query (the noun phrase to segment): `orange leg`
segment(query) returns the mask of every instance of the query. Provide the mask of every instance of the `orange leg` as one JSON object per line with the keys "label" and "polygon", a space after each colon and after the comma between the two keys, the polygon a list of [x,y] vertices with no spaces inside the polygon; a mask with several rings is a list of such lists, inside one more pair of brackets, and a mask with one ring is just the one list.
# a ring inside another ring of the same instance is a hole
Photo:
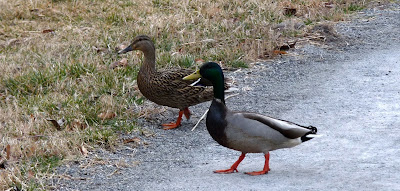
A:
{"label": "orange leg", "polygon": [[256,175],[260,175],[268,173],[269,170],[270,172],[269,163],[269,158],[270,156],[269,151],[266,155],[265,153],[265,162],[264,167],[262,171],[246,172],[246,174],[255,176]]}
{"label": "orange leg", "polygon": [[186,119],[190,119],[190,114],[191,116],[190,110],[187,108],[186,107],[183,111],[186,118]]}
{"label": "orange leg", "polygon": [[235,171],[238,172],[237,168],[241,161],[245,158],[245,154],[243,153],[242,153],[239,158],[229,169],[223,170],[217,170],[213,172],[216,173],[222,173],[226,174],[230,173],[234,173]]}
{"label": "orange leg", "polygon": [[180,126],[183,114],[184,114],[184,110],[180,110],[182,111],[179,111],[179,115],[177,121],[175,123],[173,122],[165,124],[163,124],[161,125],[165,127],[164,130],[167,130],[177,128],[179,126]]}
{"label": "orange leg", "polygon": [[179,115],[177,121],[175,123],[173,122],[165,124],[161,124],[165,127],[164,130],[167,130],[177,128],[181,123],[182,117],[184,114],[186,118],[189,119],[191,114],[188,108],[186,108],[184,109],[179,111]]}

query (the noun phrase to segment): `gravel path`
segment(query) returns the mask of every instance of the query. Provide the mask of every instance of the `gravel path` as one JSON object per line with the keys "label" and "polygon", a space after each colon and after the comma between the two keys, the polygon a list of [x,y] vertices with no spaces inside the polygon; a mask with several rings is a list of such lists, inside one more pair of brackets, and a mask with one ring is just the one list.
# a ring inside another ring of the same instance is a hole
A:
{"label": "gravel path", "polygon": [[[271,62],[255,64],[253,67],[225,74],[234,77],[240,90],[240,95],[227,100],[228,107],[234,110],[254,111],[301,124],[316,126],[323,137],[316,138],[294,148],[279,150],[271,152],[270,166],[272,170],[268,174],[256,177],[246,175],[242,172],[261,170],[264,162],[263,154],[249,154],[239,166],[239,173],[224,175],[211,173],[213,170],[227,168],[237,159],[240,153],[220,146],[212,140],[203,121],[195,131],[189,131],[210,103],[205,103],[191,108],[194,114],[191,120],[183,122],[182,126],[175,130],[163,131],[158,124],[176,119],[177,111],[170,109],[151,121],[141,121],[148,131],[138,138],[142,139],[138,147],[131,143],[122,146],[114,151],[97,150],[84,160],[73,162],[59,168],[57,172],[62,178],[52,180],[52,184],[59,190],[236,190],[400,190],[400,136],[397,132],[400,123],[400,5],[392,5],[368,10],[356,15],[353,21],[336,24],[336,30],[341,35],[339,39],[324,46],[310,44],[299,46],[288,55]],[[139,136],[133,133],[130,137]]]}

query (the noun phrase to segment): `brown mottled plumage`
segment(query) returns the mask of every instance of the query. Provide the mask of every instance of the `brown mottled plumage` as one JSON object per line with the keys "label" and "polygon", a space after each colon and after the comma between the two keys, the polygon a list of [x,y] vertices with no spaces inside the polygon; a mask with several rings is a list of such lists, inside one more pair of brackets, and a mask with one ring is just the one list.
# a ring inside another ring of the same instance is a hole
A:
{"label": "brown mottled plumage", "polygon": [[212,87],[194,86],[189,86],[195,81],[190,81],[182,80],[182,78],[192,73],[194,71],[187,69],[173,69],[156,71],[155,48],[151,39],[148,36],[142,35],[134,38],[132,43],[127,47],[118,53],[124,53],[135,50],[141,50],[144,54],[144,61],[140,68],[137,79],[138,88],[146,98],[160,105],[162,105],[180,109],[179,116],[176,123],[172,122],[168,124],[163,124],[166,128],[163,129],[171,129],[179,126],[183,113],[189,120],[190,114],[188,107],[213,99],[213,92]]}

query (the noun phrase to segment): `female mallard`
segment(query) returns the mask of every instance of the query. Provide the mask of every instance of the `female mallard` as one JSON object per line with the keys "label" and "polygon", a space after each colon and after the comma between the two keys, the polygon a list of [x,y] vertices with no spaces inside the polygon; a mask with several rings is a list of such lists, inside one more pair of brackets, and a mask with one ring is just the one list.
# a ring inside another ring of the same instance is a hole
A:
{"label": "female mallard", "polygon": [[178,118],[176,122],[172,122],[167,124],[163,124],[164,129],[172,129],[179,126],[183,115],[189,120],[190,114],[188,107],[213,99],[213,92],[211,87],[209,88],[201,86],[189,86],[194,81],[188,81],[182,80],[183,77],[192,73],[194,71],[187,69],[178,69],[159,71],[156,70],[155,55],[155,47],[151,39],[148,36],[142,35],[134,38],[132,43],[127,47],[119,52],[119,54],[135,50],[141,50],[144,54],[144,61],[140,68],[137,78],[138,87],[141,93],[148,99],[160,105],[162,105],[180,109]]}
{"label": "female mallard", "polygon": [[213,84],[214,90],[214,98],[207,114],[206,123],[207,129],[214,140],[223,146],[243,152],[238,160],[227,170],[218,170],[213,172],[220,173],[230,173],[237,172],[237,167],[244,158],[246,153],[265,153],[265,163],[262,171],[252,172],[245,173],[251,175],[259,175],[268,173],[269,169],[269,151],[284,148],[289,148],[311,139],[315,136],[318,129],[312,126],[306,127],[290,122],[273,118],[259,114],[247,112],[234,112],[229,110],[225,105],[223,84],[224,82],[223,72],[217,63],[209,62],[202,65],[201,69],[183,79],[188,80],[192,80],[200,78],[204,78],[208,80]]}

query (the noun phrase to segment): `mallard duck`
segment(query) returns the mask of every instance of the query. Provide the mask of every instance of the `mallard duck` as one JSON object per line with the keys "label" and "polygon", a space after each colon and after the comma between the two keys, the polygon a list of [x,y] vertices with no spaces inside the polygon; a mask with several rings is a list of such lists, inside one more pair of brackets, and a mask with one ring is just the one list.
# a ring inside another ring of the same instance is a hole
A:
{"label": "mallard duck", "polygon": [[[118,54],[126,53],[135,50],[139,50],[143,52],[144,56],[144,61],[140,68],[137,78],[137,84],[140,91],[146,98],[155,103],[161,105],[179,109],[179,115],[176,121],[171,123],[163,124],[164,129],[172,129],[180,126],[183,114],[188,120],[191,114],[188,107],[207,101],[213,100],[213,94],[212,87],[198,86],[190,86],[194,81],[186,81],[181,79],[185,76],[191,74],[194,70],[184,69],[172,69],[160,71],[156,70],[156,62],[155,47],[152,41],[148,36],[141,35],[134,38],[132,43],[124,49],[118,52]],[[202,84],[207,85],[207,81]]]}
{"label": "mallard duck", "polygon": [[310,126],[303,126],[290,122],[255,113],[247,112],[237,112],[231,111],[226,107],[225,102],[223,85],[224,81],[223,73],[219,65],[213,62],[209,62],[202,65],[200,69],[194,73],[184,78],[186,80],[192,80],[200,78],[204,78],[208,80],[213,84],[214,96],[206,118],[206,123],[207,129],[212,138],[222,146],[242,152],[238,160],[228,169],[213,171],[216,173],[229,173],[238,172],[237,168],[239,164],[245,157],[246,153],[264,153],[265,157],[265,163],[262,171],[251,172],[245,173],[251,175],[257,175],[266,174],[270,170],[269,165],[269,152],[278,149],[293,147],[311,139],[316,136],[317,128]]}

